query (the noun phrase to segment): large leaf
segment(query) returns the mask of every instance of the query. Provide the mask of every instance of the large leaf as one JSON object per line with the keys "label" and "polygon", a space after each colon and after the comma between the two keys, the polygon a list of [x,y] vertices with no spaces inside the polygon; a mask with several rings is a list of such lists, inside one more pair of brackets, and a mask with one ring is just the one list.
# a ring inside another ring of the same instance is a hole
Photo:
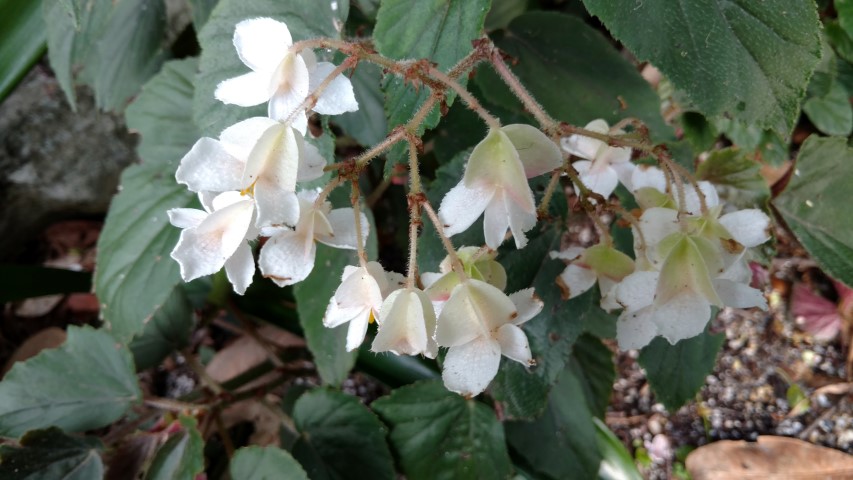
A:
{"label": "large leaf", "polygon": [[136,367],[139,371],[156,366],[172,352],[181,348],[188,344],[193,325],[193,317],[192,308],[184,288],[178,286],[173,289],[171,294],[163,305],[144,326],[141,332],[136,335],[128,345],[133,355]]}
{"label": "large leaf", "polygon": [[712,151],[705,161],[699,164],[696,170],[697,179],[709,181],[724,189],[725,199],[731,203],[744,207],[751,207],[765,203],[770,194],[767,182],[761,174],[760,165],[754,160],[748,157],[745,152],[734,146],[726,149]]}
{"label": "large leaf", "polygon": [[243,20],[259,17],[269,17],[286,23],[294,41],[317,37],[337,37],[341,34],[337,29],[346,19],[349,8],[348,1],[341,0],[337,2],[306,0],[220,0],[198,35],[202,50],[193,106],[193,118],[205,135],[217,137],[222,130],[239,121],[254,116],[266,116],[266,104],[250,108],[224,104],[213,97],[216,86],[224,80],[248,73],[250,69],[241,62],[232,41],[236,24]]}
{"label": "large leaf", "polygon": [[[177,242],[181,230],[170,225],[166,211],[171,208],[186,207],[196,204],[195,196],[174,180],[174,172],[180,159],[200,136],[191,121],[192,80],[196,64],[194,59],[166,63],[162,72],[151,80],[127,111],[127,124],[142,135],[138,151],[146,163],[129,167],[122,175],[120,191],[111,204],[103,230],[99,238],[95,290],[102,305],[101,313],[110,330],[122,341],[127,341],[143,329],[146,322],[166,303],[176,286],[181,282],[178,264],[168,256]],[[163,315],[179,315],[180,311],[174,310]]]}
{"label": "large leaf", "polygon": [[698,336],[682,340],[673,345],[662,337],[658,337],[641,350],[638,361],[645,371],[648,380],[658,400],[672,412],[691,399],[705,382],[706,377],[713,369],[717,355],[725,339],[725,334],[711,334],[706,331]]}
{"label": "large leaf", "polygon": [[[671,136],[671,129],[665,125],[661,116],[659,98],[634,67],[616,51],[608,40],[577,17],[551,12],[530,12],[515,18],[509,25],[502,36],[496,37],[496,45],[515,59],[512,69],[549,114],[559,120],[581,125],[597,118],[603,118],[611,124],[626,117],[635,117],[645,122],[655,137],[662,139]],[[480,68],[476,80],[487,99],[504,107],[522,111],[521,104],[491,69]]]}
{"label": "large leaf", "polygon": [[40,5],[37,1],[22,2],[18,0],[1,0],[0,5],[0,103],[7,96],[31,67],[43,54],[46,46],[46,39]]}
{"label": "large leaf", "polygon": [[506,449],[503,430],[493,411],[481,403],[447,391],[439,381],[425,381],[395,390],[390,395],[377,400],[371,405],[391,428],[390,439],[406,477],[412,480],[506,478],[510,472],[510,462]]}
{"label": "large leaf", "polygon": [[196,480],[204,470],[204,442],[201,435],[196,427],[196,420],[191,417],[180,417],[181,430],[171,435],[167,441],[158,449],[146,474],[146,480]]}
{"label": "large leaf", "polygon": [[787,225],[810,254],[827,273],[848,285],[853,285],[853,219],[848,210],[849,201],[848,192],[853,182],[853,152],[847,145],[846,138],[821,138],[812,134],[801,147],[796,164],[796,169],[786,189],[772,202]]}
{"label": "large leaf", "polygon": [[615,38],[623,43],[642,61],[649,61],[657,67],[707,115],[723,115],[774,129],[786,136],[793,128],[806,85],[820,56],[819,23],[814,2],[798,0],[715,0],[700,2],[673,2],[666,0],[650,0],[637,3],[618,0],[584,0],[587,9],[601,20]]}
{"label": "large leaf", "polygon": [[47,31],[48,50],[51,65],[70,103],[74,107],[76,99],[74,85],[76,80],[94,87],[96,102],[102,109],[121,110],[138,91],[142,84],[158,71],[165,57],[162,47],[166,24],[166,4],[160,0],[75,0],[57,1],[45,0],[43,4]]}
{"label": "large leaf", "polygon": [[47,350],[24,362],[17,362],[0,384],[0,436],[18,436],[31,429],[44,428],[54,425],[69,431],[82,431],[107,425],[121,417],[132,404],[140,400],[142,395],[138,384],[130,354],[126,347],[117,345],[114,338],[105,332],[87,327],[82,328],[71,326],[68,330],[68,338],[60,348]]}
{"label": "large leaf", "polygon": [[293,413],[293,420],[300,434],[292,449],[293,455],[303,466],[312,480],[362,478],[366,471],[372,479],[394,479],[395,475],[391,454],[385,439],[386,431],[381,421],[355,397],[327,389],[317,389],[303,394],[296,402]]}
{"label": "large leaf", "polygon": [[[386,0],[381,3],[374,32],[374,40],[379,53],[394,59],[426,58],[437,64],[437,68],[446,71],[472,50],[471,42],[481,35],[486,15],[490,6],[490,0]],[[386,94],[385,107],[391,129],[407,122],[430,95],[429,89],[424,87],[416,89],[396,77],[390,77],[385,86]],[[394,164],[404,161],[406,157],[406,145],[399,145],[389,152],[385,172],[389,173]],[[418,130],[419,135],[438,124],[439,110],[437,105]],[[447,105],[452,104],[453,95],[447,97]]]}
{"label": "large leaf", "polygon": [[249,480],[267,480],[277,478],[286,478],[290,480],[308,480],[308,476],[297,461],[286,451],[273,446],[264,447],[254,446],[247,446],[236,451],[230,462],[230,471],[232,479]]}
{"label": "large leaf", "polygon": [[592,414],[600,418],[604,418],[606,409],[609,404],[614,382],[616,378],[616,370],[613,358],[613,352],[597,338],[589,334],[583,334],[574,345],[570,367],[581,384],[587,403]]}
{"label": "large leaf", "polygon": [[53,427],[49,429],[30,431],[20,439],[20,448],[9,445],[0,445],[0,477],[9,480],[86,480],[103,478],[104,468],[100,455],[101,443],[97,438],[68,436],[58,428]]}

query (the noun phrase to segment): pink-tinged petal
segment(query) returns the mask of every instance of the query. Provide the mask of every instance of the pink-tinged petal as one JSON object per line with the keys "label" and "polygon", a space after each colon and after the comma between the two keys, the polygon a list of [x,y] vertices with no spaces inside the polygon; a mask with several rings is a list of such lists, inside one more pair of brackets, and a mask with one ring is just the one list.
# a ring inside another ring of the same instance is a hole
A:
{"label": "pink-tinged petal", "polygon": [[444,225],[445,234],[452,236],[464,231],[473,224],[486,209],[494,194],[494,190],[474,189],[467,187],[463,181],[448,191],[443,199],[437,214]]}
{"label": "pink-tinged petal", "polygon": [[559,277],[563,291],[564,297],[569,299],[574,298],[584,293],[592,287],[596,282],[598,278],[596,272],[589,268],[583,267],[573,263],[565,268]]}
{"label": "pink-tinged petal", "polygon": [[636,311],[626,311],[621,314],[617,322],[617,333],[616,337],[620,350],[640,349],[649,344],[658,333],[656,324],[652,322],[651,315],[651,307],[647,307]]}
{"label": "pink-tinged petal", "polygon": [[513,124],[500,128],[507,135],[518,153],[519,158],[522,163],[527,179],[553,171],[562,165],[562,155],[558,146],[539,130],[529,125],[519,124]]}
{"label": "pink-tinged petal", "polygon": [[255,270],[255,266],[254,259],[251,248],[247,242],[242,242],[231,257],[226,261],[224,266],[227,277],[233,286],[235,293],[243,295],[248,287],[251,285]]}
{"label": "pink-tinged petal", "polygon": [[428,335],[426,315],[433,315],[432,323],[435,323],[434,314],[431,303],[422,304],[421,299],[415,291],[405,289],[401,289],[391,293],[382,306],[379,318],[379,330],[370,350],[376,352],[389,351],[398,355],[416,355],[426,351]]}
{"label": "pink-tinged petal", "polygon": [[635,191],[644,188],[653,188],[662,193],[666,193],[666,179],[665,175],[661,169],[655,166],[647,165],[638,165],[633,170],[631,174],[631,191]]}
{"label": "pink-tinged petal", "polygon": [[305,101],[309,93],[309,73],[302,55],[288,54],[282,61],[269,83],[267,88],[272,92],[268,110],[271,118],[278,121],[286,121],[291,114]]}
{"label": "pink-tinged petal", "polygon": [[509,220],[503,195],[502,189],[498,189],[491,201],[487,206],[484,212],[484,220],[483,224],[485,241],[488,246],[493,249],[497,249],[503,242],[505,238],[507,229],[509,228]]}
{"label": "pink-tinged petal", "polygon": [[449,272],[444,274],[432,273],[424,273],[421,277],[423,282],[426,287],[425,292],[431,301],[443,303],[449,299],[452,292],[460,282],[459,276],[453,272]]}
{"label": "pink-tinged petal", "polygon": [[582,247],[570,247],[558,252],[554,251],[550,252],[550,258],[555,259],[559,259],[571,261],[576,259],[580,257],[584,253],[586,249]]}
{"label": "pink-tinged petal", "polygon": [[297,176],[297,182],[301,182],[310,181],[322,177],[323,173],[323,169],[326,165],[326,160],[315,146],[307,142],[302,137],[298,136],[296,138],[299,149],[298,159],[299,157]]}
{"label": "pink-tinged petal", "polygon": [[734,240],[747,248],[751,248],[762,244],[770,239],[769,229],[770,225],[770,219],[766,214],[756,209],[746,209],[737,211],[723,215],[719,218],[719,222],[731,235]]}
{"label": "pink-tinged petal", "polygon": [[[328,235],[317,233],[315,235],[316,240],[336,248],[347,249],[357,249],[357,241],[354,212],[352,208],[333,209],[326,217],[332,230],[332,234]],[[361,218],[360,220],[363,242],[366,242],[369,234],[369,223],[365,213],[360,213]]]}
{"label": "pink-tinged petal", "polygon": [[532,194],[528,186],[527,190],[530,194],[530,204],[528,205],[526,201],[520,203],[509,197],[505,194],[504,201],[506,208],[506,212],[509,222],[509,226],[513,236],[517,249],[523,248],[527,243],[527,239],[525,233],[533,228],[536,224],[537,218],[532,201]]}
{"label": "pink-tinged petal", "polygon": [[244,164],[263,133],[279,122],[266,117],[253,117],[237,123],[227,128],[221,132],[219,139],[222,146],[227,152]]}
{"label": "pink-tinged petal", "polygon": [[501,349],[499,343],[489,338],[481,337],[467,343],[450,348],[445,358],[442,375],[445,387],[450,390],[466,397],[473,397],[484,391],[497,373],[500,363]]}
{"label": "pink-tinged petal", "polygon": [[526,366],[531,366],[535,364],[532,357],[527,338],[522,329],[515,325],[511,324],[506,324],[499,328],[496,333],[496,339],[500,346],[501,352],[503,355]]}
{"label": "pink-tinged petal", "polygon": [[186,185],[190,191],[196,192],[205,191],[212,191],[221,192],[240,189],[240,180],[244,166],[242,162],[234,157],[216,140],[204,137],[196,142],[191,149],[181,160],[175,176],[178,183]]}
{"label": "pink-tinged petal", "polygon": [[201,210],[188,208],[175,208],[167,211],[170,222],[173,226],[184,229],[193,228],[197,227],[204,219],[208,217],[208,213]]}
{"label": "pink-tinged petal", "polygon": [[623,279],[616,288],[616,301],[628,311],[637,311],[653,303],[659,277],[659,272],[653,271],[636,271]]}
{"label": "pink-tinged petal", "polygon": [[609,197],[615,189],[618,184],[618,177],[615,171],[611,167],[607,167],[600,169],[591,168],[586,172],[580,173],[579,177],[582,183],[589,189],[605,198]]}
{"label": "pink-tinged petal", "polygon": [[233,42],[239,56],[243,63],[253,70],[270,72],[275,69],[287,53],[292,41],[291,35],[286,25],[270,18],[255,18],[241,21],[236,25]]}
{"label": "pink-tinged petal", "polygon": [[297,283],[305,279],[313,269],[316,253],[316,247],[314,243],[296,232],[286,232],[270,238],[264,245],[261,250],[258,264],[263,275],[271,279],[281,287]]}
{"label": "pink-tinged petal", "polygon": [[695,337],[703,332],[711,317],[710,303],[701,295],[691,291],[685,291],[663,304],[653,306],[654,311],[652,320],[657,326],[659,334],[663,336],[672,344],[688,338]]}
{"label": "pink-tinged petal", "polygon": [[834,303],[814,293],[806,284],[798,283],[794,285],[791,300],[791,312],[794,316],[797,324],[805,331],[812,335],[817,341],[828,341],[834,339],[841,330],[842,318],[837,307]]}
{"label": "pink-tinged petal", "polygon": [[363,343],[367,330],[369,322],[369,314],[367,315],[357,317],[350,321],[349,327],[347,332],[346,345],[346,350],[350,352],[358,348]]}
{"label": "pink-tinged petal", "polygon": [[271,94],[269,86],[270,78],[268,74],[255,72],[251,72],[240,76],[225,80],[219,83],[214,93],[216,99],[226,104],[232,104],[244,107],[248,107],[258,105],[270,100]]}
{"label": "pink-tinged petal", "polygon": [[517,316],[510,322],[514,325],[520,325],[528,321],[540,313],[544,307],[544,303],[535,293],[533,287],[521,290],[509,295],[509,298],[517,310]]}
{"label": "pink-tinged petal", "polygon": [[753,288],[746,284],[723,279],[715,279],[713,283],[715,289],[722,302],[727,306],[735,308],[748,308],[757,307],[766,311],[768,307],[766,299],[760,290]]}
{"label": "pink-tinged petal", "polygon": [[[358,104],[354,95],[353,87],[350,81],[346,76],[339,74],[329,84],[321,94],[313,108],[315,112],[326,115],[338,115],[347,112],[353,112],[358,110]],[[309,76],[309,91],[314,92],[325,79],[336,67],[334,64],[327,62],[319,62]]]}

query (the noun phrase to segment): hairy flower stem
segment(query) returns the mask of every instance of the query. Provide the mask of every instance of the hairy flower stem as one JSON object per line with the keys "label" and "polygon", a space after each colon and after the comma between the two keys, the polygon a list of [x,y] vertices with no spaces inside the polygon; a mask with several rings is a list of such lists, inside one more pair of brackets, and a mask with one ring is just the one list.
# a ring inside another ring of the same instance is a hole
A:
{"label": "hairy flower stem", "polygon": [[367,257],[364,246],[364,240],[362,234],[360,206],[360,194],[357,180],[351,181],[352,188],[351,201],[354,214],[355,231],[356,239],[356,244],[359,261],[361,267],[366,269],[367,265]]}
{"label": "hairy flower stem", "polygon": [[540,219],[547,218],[549,205],[557,186],[561,183],[559,181],[563,172],[571,168],[570,163],[571,155],[563,153],[563,163],[560,169],[558,169],[553,172],[545,191],[542,199],[537,209],[537,217]]}
{"label": "hairy flower stem", "polygon": [[421,224],[420,205],[420,199],[422,192],[417,151],[417,145],[414,138],[408,138],[409,154],[409,164],[410,190],[408,200],[410,213],[409,230],[409,254],[407,276],[407,289],[413,289],[416,283],[417,269],[417,249],[418,229]]}
{"label": "hairy flower stem", "polygon": [[318,196],[314,203],[314,208],[319,208],[323,203],[331,192],[336,188],[341,185],[345,180],[341,177],[336,177],[331,180],[323,189],[318,195]]}
{"label": "hairy flower stem", "polygon": [[443,224],[429,202],[425,197],[422,197],[421,203],[424,210],[427,214],[433,224],[440,239],[451,260],[452,269],[463,280],[468,279],[461,261],[458,256],[454,247],[445,233]]}
{"label": "hairy flower stem", "polygon": [[499,129],[501,125],[500,121],[486,110],[474,96],[453,79],[446,74],[435,68],[430,68],[429,74],[456,92],[469,108],[478,114],[488,126],[491,129]]}
{"label": "hairy flower stem", "polygon": [[704,194],[699,187],[697,179],[685,168],[679,164],[673,161],[669,157],[665,157],[671,166],[674,174],[679,174],[691,184],[695,190],[699,199],[701,214],[706,214],[708,209],[705,195]]}
{"label": "hairy flower stem", "polygon": [[357,58],[353,57],[349,57],[339,65],[327,76],[323,80],[294,110],[286,117],[283,123],[291,123],[299,112],[310,110],[316,103],[322,94],[335,78],[346,70],[354,67],[357,63]]}
{"label": "hairy flower stem", "polygon": [[527,111],[533,114],[543,131],[550,137],[557,132],[558,126],[558,122],[549,115],[538,101],[533,97],[515,74],[511,70],[504,60],[499,49],[493,47],[489,60],[494,69],[505,83],[522,103]]}

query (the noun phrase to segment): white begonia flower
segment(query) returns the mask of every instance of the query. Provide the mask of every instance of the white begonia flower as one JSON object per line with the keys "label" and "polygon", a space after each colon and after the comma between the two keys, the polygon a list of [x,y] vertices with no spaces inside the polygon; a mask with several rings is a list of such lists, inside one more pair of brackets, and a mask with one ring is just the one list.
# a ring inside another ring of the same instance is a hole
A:
{"label": "white begonia flower", "polygon": [[[507,278],[506,271],[500,263],[494,260],[497,255],[496,251],[470,246],[458,248],[457,253],[466,275],[470,278],[483,281],[492,285],[503,291],[506,287]],[[440,273],[426,272],[420,275],[422,282],[426,288],[425,294],[432,302],[436,315],[440,314],[441,310],[455,287],[461,280],[457,274],[453,271],[450,257],[448,254],[439,265]]]}
{"label": "white begonia flower", "polygon": [[605,310],[609,311],[621,308],[615,299],[614,289],[622,279],[634,272],[634,261],[627,255],[608,245],[600,244],[587,248],[571,247],[559,252],[550,252],[551,258],[557,258],[571,261],[560,275],[557,282],[563,291],[563,298],[568,299],[575,298],[590,289],[594,283],[598,283],[601,296],[600,306]]}
{"label": "white begonia flower", "polygon": [[437,355],[438,349],[434,336],[436,325],[436,315],[430,300],[423,291],[416,288],[401,288],[391,293],[382,304],[380,313],[377,318],[379,330],[370,349],[375,352],[389,351],[398,355],[413,355],[422,354],[429,358],[433,358]]}
{"label": "white begonia flower", "polygon": [[188,208],[176,208],[168,211],[170,222],[175,226],[183,229],[177,244],[171,253],[171,257],[179,263],[181,275],[184,281],[188,281],[218,272],[224,267],[228,278],[232,284],[236,293],[242,295],[251,283],[255,270],[254,259],[248,241],[254,239],[258,233],[252,222],[255,211],[254,201],[249,197],[242,196],[237,192],[225,192],[212,199],[212,209],[205,211]]}
{"label": "white begonia flower", "polygon": [[508,296],[494,286],[480,280],[466,279],[455,287],[438,318],[435,336],[436,344],[449,348],[444,364],[442,375],[446,388],[467,397],[473,397],[485,390],[498,371],[501,354],[526,366],[534,364],[525,333],[519,326],[539,313],[543,307],[542,301],[535,296],[532,288],[520,291]]}
{"label": "white begonia flower", "polygon": [[[633,190],[631,179],[635,167],[630,161],[632,152],[630,148],[624,147],[613,147],[600,140],[576,134],[562,139],[561,144],[564,150],[573,155],[585,159],[572,163],[582,183],[589,189],[605,198],[609,197],[621,181],[629,190]],[[610,133],[610,126],[602,119],[597,119],[587,124],[584,128],[591,131],[604,134]],[[624,133],[618,130],[617,134]]]}
{"label": "white begonia flower", "polygon": [[347,351],[351,351],[357,348],[363,342],[369,323],[378,317],[383,300],[393,289],[398,287],[403,277],[398,274],[385,272],[381,265],[377,262],[368,262],[365,267],[346,266],[341,279],[342,283],[336,290],[329,303],[323,319],[324,325],[329,328],[334,328],[344,323],[349,322],[346,346]]}
{"label": "white begonia flower", "polygon": [[[357,249],[354,212],[352,208],[341,208],[332,210],[328,201],[315,207],[318,191],[301,191],[298,195],[300,211],[299,220],[293,230],[280,229],[270,232],[271,236],[262,248],[259,258],[259,267],[264,276],[270,278],[280,287],[294,284],[305,279],[313,269],[316,252],[316,241],[336,248]],[[367,217],[360,212],[361,220],[362,239],[366,239],[369,233]]]}
{"label": "white begonia flower", "polygon": [[205,137],[199,139],[181,161],[176,174],[176,180],[196,192],[221,192],[235,190],[251,194],[257,201],[257,226],[294,225],[299,216],[299,206],[295,191],[297,182],[312,180],[321,177],[326,161],[315,147],[309,143],[290,126],[265,117],[255,117],[240,122],[224,130],[218,140]]}
{"label": "white begonia flower", "polygon": [[558,148],[539,130],[527,125],[509,125],[498,129],[492,129],[482,141],[474,148],[467,163],[462,181],[450,190],[443,199],[438,212],[439,217],[445,225],[445,232],[449,237],[469,228],[483,213],[485,241],[490,248],[495,249],[503,242],[507,229],[511,230],[517,249],[526,246],[527,239],[524,233],[535,226],[537,219],[533,195],[526,179],[561,167],[562,157]]}
{"label": "white begonia flower", "polygon": [[[292,38],[286,25],[270,18],[255,18],[242,21],[236,25],[233,42],[239,56],[243,63],[253,71],[249,73],[223,81],[216,88],[215,97],[222,102],[246,107],[257,105],[269,101],[268,110],[270,118],[284,122],[293,113],[291,120],[295,128],[304,134],[307,130],[307,118],[304,111],[294,112],[308,96],[336,67],[328,62],[317,62],[313,52],[306,50],[300,53],[291,52]],[[334,115],[357,110],[358,106],[350,80],[342,75],[337,75],[318,98],[313,110],[322,114]]]}

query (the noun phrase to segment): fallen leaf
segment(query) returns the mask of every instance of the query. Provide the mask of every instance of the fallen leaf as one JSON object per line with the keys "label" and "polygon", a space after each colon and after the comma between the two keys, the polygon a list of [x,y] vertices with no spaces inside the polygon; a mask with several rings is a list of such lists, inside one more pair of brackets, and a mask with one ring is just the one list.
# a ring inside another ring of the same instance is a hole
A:
{"label": "fallen leaf", "polygon": [[791,438],[774,436],[759,436],[757,442],[735,441],[719,441],[699,448],[689,454],[686,460],[686,467],[693,480],[755,479],[778,480],[840,480],[853,478],[853,456],[829,448],[817,446],[801,440]]}
{"label": "fallen leaf", "polygon": [[[224,382],[241,374],[262,363],[267,359],[268,353],[257,341],[245,334],[215,354],[206,367],[206,371],[211,378],[220,383]],[[265,325],[258,328],[258,335],[270,342],[280,347],[297,346],[304,345],[304,340],[284,330],[271,326]]]}
{"label": "fallen leaf", "polygon": [[797,283],[793,289],[791,300],[791,312],[794,316],[796,322],[799,327],[813,336],[816,340],[824,342],[831,340],[839,333],[841,326],[841,319],[836,304],[812,291],[805,283]]}
{"label": "fallen leaf", "polygon": [[4,376],[12,368],[13,364],[19,361],[23,361],[33,357],[45,349],[60,347],[66,340],[66,333],[63,329],[56,327],[48,327],[36,333],[25,340],[15,351],[3,367],[2,374]]}

